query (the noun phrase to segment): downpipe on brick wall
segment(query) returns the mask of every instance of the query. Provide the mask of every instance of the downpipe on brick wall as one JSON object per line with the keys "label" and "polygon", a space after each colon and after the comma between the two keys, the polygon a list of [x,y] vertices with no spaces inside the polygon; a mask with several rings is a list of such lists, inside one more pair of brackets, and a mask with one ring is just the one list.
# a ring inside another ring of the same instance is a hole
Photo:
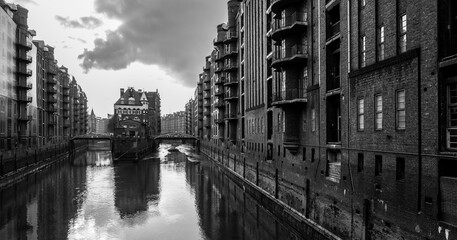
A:
{"label": "downpipe on brick wall", "polygon": [[[349,121],[347,125],[348,130],[347,135],[348,155],[347,166],[348,164],[349,175],[351,183],[351,223],[350,238],[354,240],[354,186],[352,170],[350,162],[350,126]],[[350,49],[351,43],[351,0],[347,0],[347,24],[348,28],[347,33],[347,43],[348,41],[347,48],[348,58],[347,71],[349,74],[351,67],[351,47]],[[348,91],[347,102],[348,102],[347,106],[348,106],[347,110],[348,120],[350,119],[350,100],[351,94],[350,89],[350,82],[347,87]]]}
{"label": "downpipe on brick wall", "polygon": [[418,93],[418,166],[418,193],[417,204],[418,214],[422,214],[421,198],[422,200],[422,121],[421,100],[421,48],[420,48],[416,51],[418,51],[418,55],[417,59],[418,63],[418,79],[417,83]]}

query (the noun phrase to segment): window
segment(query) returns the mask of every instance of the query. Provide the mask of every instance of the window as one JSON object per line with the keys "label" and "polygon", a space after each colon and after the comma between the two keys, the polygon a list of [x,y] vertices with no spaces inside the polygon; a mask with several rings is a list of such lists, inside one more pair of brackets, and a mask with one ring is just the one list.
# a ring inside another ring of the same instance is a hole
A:
{"label": "window", "polygon": [[365,67],[366,65],[366,36],[362,36],[361,38],[360,47],[360,63],[361,67]]}
{"label": "window", "polygon": [[316,113],[314,108],[312,108],[311,111],[311,122],[312,132],[316,131]]}
{"label": "window", "polygon": [[382,156],[380,155],[375,155],[375,176],[379,176],[382,175]]}
{"label": "window", "polygon": [[364,99],[362,98],[358,100],[358,130],[362,131],[363,129],[364,131]]}
{"label": "window", "polygon": [[396,126],[398,130],[404,130],[405,128],[406,122],[405,103],[405,90],[398,90],[396,94]]}
{"label": "window", "polygon": [[451,83],[447,85],[447,148],[452,149],[457,149],[457,83]]}
{"label": "window", "polygon": [[375,129],[377,130],[381,130],[382,128],[383,120],[382,103],[382,95],[376,95],[375,98]]}
{"label": "window", "polygon": [[314,162],[315,160],[315,150],[313,147],[311,150],[311,162]]}
{"label": "window", "polygon": [[364,168],[364,157],[363,153],[359,153],[358,156],[358,163],[357,168],[358,172],[362,172]]}
{"label": "window", "polygon": [[384,60],[385,56],[385,30],[384,26],[380,26],[382,27],[379,27],[378,32],[379,39],[378,46],[378,60],[380,61]]}
{"label": "window", "polygon": [[364,7],[366,3],[366,1],[365,0],[361,0],[361,6]]}
{"label": "window", "polygon": [[302,158],[303,161],[306,161],[306,147],[303,147]]}
{"label": "window", "polygon": [[399,33],[399,49],[400,53],[406,52],[407,34],[407,15],[405,14],[401,16],[400,15],[400,19],[399,28],[400,26]]}
{"label": "window", "polygon": [[397,157],[396,162],[396,180],[401,180],[405,178],[405,159],[400,157]]}

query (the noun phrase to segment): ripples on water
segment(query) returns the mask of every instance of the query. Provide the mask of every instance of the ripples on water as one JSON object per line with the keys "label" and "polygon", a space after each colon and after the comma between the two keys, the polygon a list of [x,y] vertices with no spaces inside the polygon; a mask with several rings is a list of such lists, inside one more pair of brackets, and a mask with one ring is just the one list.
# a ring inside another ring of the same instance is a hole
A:
{"label": "ripples on water", "polygon": [[[299,239],[295,233],[279,223],[236,185],[223,175],[214,165],[201,159],[190,145],[175,146],[180,152],[169,152],[171,144],[161,144],[157,152],[136,163],[128,162],[113,163],[111,151],[89,151],[75,158],[73,164],[62,162],[37,174],[33,175],[14,185],[0,190],[0,239],[181,239]],[[188,157],[195,161],[190,162]]]}

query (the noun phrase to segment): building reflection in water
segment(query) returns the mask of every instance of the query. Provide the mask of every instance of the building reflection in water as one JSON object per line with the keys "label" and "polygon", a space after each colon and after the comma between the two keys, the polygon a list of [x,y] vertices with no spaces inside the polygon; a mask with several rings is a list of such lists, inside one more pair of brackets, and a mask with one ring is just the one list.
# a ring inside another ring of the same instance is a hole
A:
{"label": "building reflection in water", "polygon": [[186,161],[188,154],[199,160],[199,155],[189,148],[177,147],[181,152],[167,152],[168,145],[162,145],[157,156],[160,160],[153,157],[134,163],[117,163],[112,166],[111,153],[103,151],[96,152],[90,151],[74,159],[74,165],[63,161],[32,175],[9,187],[0,190],[0,239],[176,239],[298,239],[298,234],[290,228],[277,222],[275,218],[260,206],[238,186],[224,175],[213,163],[203,160],[199,163]]}
{"label": "building reflection in water", "polygon": [[212,163],[203,161],[199,164],[188,163],[186,166],[186,179],[189,185],[194,189],[196,205],[199,217],[199,224],[206,239],[257,239],[261,240],[278,239],[302,239],[301,235],[290,227],[279,223],[273,215],[262,207],[248,194],[219,170],[219,168]]}
{"label": "building reflection in water", "polygon": [[86,168],[79,168],[73,167],[68,163],[61,162],[32,175],[9,187],[0,190],[0,239],[50,239],[50,236],[55,239],[66,239],[68,236],[68,226],[71,218],[75,216],[83,201],[85,196]]}
{"label": "building reflection in water", "polygon": [[143,161],[140,161],[136,163],[129,163],[129,162],[117,164],[114,168],[115,178],[114,176],[115,184],[115,205],[121,218],[132,218],[144,211],[148,210],[151,205],[157,205],[159,200],[159,195],[160,191],[159,187],[160,179],[160,161],[154,160],[147,160]]}
{"label": "building reflection in water", "polygon": [[73,164],[76,166],[88,166],[86,165],[93,166],[110,166],[112,163],[112,152],[110,151],[88,151],[75,157],[74,161],[73,159]]}

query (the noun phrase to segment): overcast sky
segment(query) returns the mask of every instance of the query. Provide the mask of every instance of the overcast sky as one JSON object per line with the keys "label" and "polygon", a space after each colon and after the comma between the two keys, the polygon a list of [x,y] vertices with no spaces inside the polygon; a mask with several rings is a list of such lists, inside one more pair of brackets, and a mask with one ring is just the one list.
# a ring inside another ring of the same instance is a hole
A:
{"label": "overcast sky", "polygon": [[193,96],[198,76],[204,64],[204,58],[213,49],[212,40],[216,35],[216,25],[227,20],[226,0],[27,0],[10,0],[6,2],[19,4],[29,9],[29,28],[37,31],[36,40],[43,40],[49,45],[55,47],[55,55],[59,65],[68,66],[70,74],[74,75],[78,82],[86,93],[89,103],[89,111],[93,108],[96,115],[104,117],[113,111],[113,104],[119,98],[119,88],[133,87],[152,91],[158,89],[161,96],[163,114],[184,110],[184,104]]}

